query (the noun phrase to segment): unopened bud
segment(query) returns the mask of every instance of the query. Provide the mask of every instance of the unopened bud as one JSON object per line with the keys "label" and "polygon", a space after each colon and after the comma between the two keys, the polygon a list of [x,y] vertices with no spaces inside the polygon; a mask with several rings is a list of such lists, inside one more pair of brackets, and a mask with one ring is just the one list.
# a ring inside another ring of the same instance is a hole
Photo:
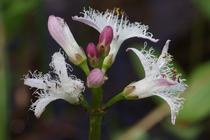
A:
{"label": "unopened bud", "polygon": [[86,60],[86,56],[82,48],[78,45],[71,32],[68,26],[62,18],[51,15],[48,19],[48,28],[49,32],[53,38],[64,50],[67,54],[71,62],[75,64],[75,65],[79,65]]}
{"label": "unopened bud", "polygon": [[99,69],[98,68],[94,68],[96,69],[93,69],[90,73],[87,78],[87,86],[90,88],[97,88],[104,84],[104,83],[106,79],[103,72]]}
{"label": "unopened bud", "polygon": [[89,64],[93,67],[97,67],[98,65],[99,59],[98,58],[99,56],[98,51],[94,43],[91,42],[91,44],[90,42],[86,48],[86,53],[88,57]]}
{"label": "unopened bud", "polygon": [[99,44],[102,44],[106,46],[110,45],[113,38],[113,30],[111,26],[108,26],[104,27],[104,28],[100,34],[99,39]]}
{"label": "unopened bud", "polygon": [[113,62],[113,55],[111,55],[113,54],[106,56],[103,62],[102,69],[102,70],[105,74],[106,72],[111,66]]}
{"label": "unopened bud", "polygon": [[108,54],[110,47],[110,45],[113,39],[113,30],[111,26],[106,26],[102,31],[99,36],[98,49],[100,53],[103,53]]}
{"label": "unopened bud", "polygon": [[98,52],[96,47],[94,43],[92,43],[92,42],[88,44],[86,49],[86,53],[89,58],[95,58],[93,57],[98,58]]}

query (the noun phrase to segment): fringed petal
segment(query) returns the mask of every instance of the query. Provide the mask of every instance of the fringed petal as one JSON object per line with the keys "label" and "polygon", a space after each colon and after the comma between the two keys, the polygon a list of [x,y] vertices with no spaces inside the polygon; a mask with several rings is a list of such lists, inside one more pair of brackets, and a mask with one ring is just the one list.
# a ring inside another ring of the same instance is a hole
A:
{"label": "fringed petal", "polygon": [[159,93],[153,94],[160,97],[165,100],[168,104],[170,108],[171,112],[171,120],[172,124],[176,125],[175,124],[176,116],[182,106],[184,99],[178,96],[180,95],[176,93],[169,93],[165,92],[167,93],[162,92],[164,93]]}
{"label": "fringed petal", "polygon": [[55,52],[57,53],[54,53],[52,57],[52,61],[50,65],[56,74],[58,75],[61,82],[64,82],[68,80],[67,65],[65,61],[65,59],[63,55],[59,52]]}
{"label": "fringed petal", "polygon": [[72,17],[73,20],[81,22],[90,26],[94,28],[98,31],[101,32],[105,26],[110,26],[113,28],[114,34],[114,38],[118,40],[120,40],[121,43],[125,40],[129,38],[136,37],[147,39],[151,41],[156,42],[158,41],[158,39],[154,39],[152,34],[149,32],[147,32],[149,26],[138,23],[140,22],[130,23],[129,21],[124,15],[123,13],[121,17],[114,11],[108,10],[104,12],[100,12],[91,8],[87,9],[89,10],[84,10],[81,17],[76,16]]}
{"label": "fringed petal", "polygon": [[29,72],[29,74],[24,77],[24,84],[30,86],[31,88],[35,88],[40,89],[47,90],[51,88],[54,88],[55,87],[55,83],[49,79],[51,79],[51,76],[48,74],[44,74],[44,75],[40,72],[35,71],[34,73]]}
{"label": "fringed petal", "polygon": [[68,75],[68,69],[72,70],[71,69],[71,67],[66,64],[64,57],[60,52],[56,52],[52,57],[52,61],[50,65],[50,67],[54,70],[48,74],[44,74],[36,72],[35,73],[31,73],[26,76],[25,75],[24,84],[28,85],[28,86],[37,88],[38,89],[34,92],[39,96],[36,97],[38,97],[37,101],[32,104],[31,108],[34,112],[37,117],[41,117],[40,116],[45,109],[48,104],[53,101],[58,99],[62,99],[68,101],[69,103],[76,104],[79,102],[82,95],[81,93],[84,91],[85,87],[83,82],[79,79],[78,79],[73,75]]}
{"label": "fringed petal", "polygon": [[47,89],[47,85],[45,84],[43,79],[37,79],[29,78],[25,78],[24,80],[24,84],[33,88],[43,89]]}
{"label": "fringed petal", "polygon": [[149,50],[148,52],[144,50],[140,51],[134,48],[128,48],[127,51],[130,50],[134,52],[138,57],[140,62],[141,62],[144,69],[145,75],[145,77],[156,77],[156,75],[159,75],[159,70],[156,64],[156,59],[157,59],[152,53],[151,51],[151,54]]}
{"label": "fringed petal", "polygon": [[39,118],[44,111],[47,105],[54,101],[61,98],[54,96],[44,96],[46,97],[41,97],[35,102],[31,105],[31,110],[34,111],[35,116],[38,118]]}

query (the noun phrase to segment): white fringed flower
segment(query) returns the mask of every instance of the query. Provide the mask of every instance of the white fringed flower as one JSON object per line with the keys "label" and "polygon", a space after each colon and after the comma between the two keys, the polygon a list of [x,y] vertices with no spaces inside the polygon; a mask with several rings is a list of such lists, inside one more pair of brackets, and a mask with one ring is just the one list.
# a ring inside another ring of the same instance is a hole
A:
{"label": "white fringed flower", "polygon": [[100,12],[96,10],[89,8],[89,10],[84,10],[81,17],[76,16],[72,17],[74,21],[75,20],[81,22],[90,26],[94,28],[99,32],[103,32],[101,31],[105,28],[104,27],[108,26],[112,27],[113,31],[113,39],[111,44],[110,45],[110,51],[108,57],[105,58],[105,62],[111,60],[106,60],[112,58],[111,63],[113,63],[117,54],[118,51],[121,45],[125,40],[130,38],[135,37],[141,38],[148,39],[154,42],[157,42],[158,40],[153,38],[153,36],[150,32],[146,31],[148,30],[148,26],[146,25],[144,25],[138,22],[130,23],[130,21],[122,14],[121,18],[114,10],[112,11],[108,10],[104,12]]}
{"label": "white fringed flower", "polygon": [[48,29],[51,35],[54,39],[64,50],[67,54],[71,62],[77,65],[81,64],[85,59],[86,61],[86,56],[84,52],[77,43],[74,38],[68,26],[62,18],[51,15],[48,20]]}
{"label": "white fringed flower", "polygon": [[168,49],[170,40],[168,40],[165,45],[159,58],[156,58],[153,54],[153,49],[146,50],[144,47],[144,49],[140,51],[134,48],[130,48],[127,50],[132,50],[138,57],[142,64],[145,72],[145,78],[139,81],[129,84],[124,90],[126,98],[140,98],[138,99],[149,97],[155,95],[160,97],[166,101],[170,107],[171,113],[171,120],[172,124],[175,124],[176,116],[176,115],[180,109],[183,103],[183,98],[180,97],[180,93],[184,91],[185,90],[187,86],[184,82],[185,80],[180,78],[181,74],[176,74],[175,70],[171,62],[172,60],[172,56],[168,53]]}
{"label": "white fringed flower", "polygon": [[68,75],[68,71],[72,69],[71,68],[65,61],[64,57],[60,52],[56,52],[52,57],[52,63],[51,61],[50,66],[53,70],[52,72],[45,74],[43,74],[40,72],[29,73],[29,74],[25,76],[24,80],[24,84],[37,89],[35,92],[38,96],[38,97],[37,101],[32,104],[31,108],[34,112],[36,117],[40,117],[40,116],[45,109],[48,104],[53,101],[58,99],[62,99],[67,101],[70,103],[75,104],[79,102],[81,96],[82,96],[81,92],[83,92],[85,87],[82,81],[78,79],[73,75]]}

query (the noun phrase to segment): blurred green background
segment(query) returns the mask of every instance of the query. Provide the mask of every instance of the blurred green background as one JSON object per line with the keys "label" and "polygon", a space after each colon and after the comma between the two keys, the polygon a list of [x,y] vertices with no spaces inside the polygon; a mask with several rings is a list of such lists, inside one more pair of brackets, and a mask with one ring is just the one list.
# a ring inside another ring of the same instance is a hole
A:
{"label": "blurred green background", "polygon": [[[170,124],[169,108],[165,105],[163,101],[154,97],[136,101],[128,101],[122,102],[114,106],[106,115],[103,124],[103,140],[168,140],[209,140],[210,134],[210,0],[156,0],[92,0],[0,0],[0,87],[1,91],[0,96],[0,140],[86,140],[88,133],[88,119],[86,114],[83,109],[68,104],[62,101],[57,101],[51,104],[40,119],[36,119],[33,114],[29,109],[30,104],[36,98],[32,97],[33,90],[23,85],[23,75],[30,71],[38,70],[44,72],[48,71],[48,66],[52,54],[60,49],[50,36],[47,30],[47,22],[48,16],[52,14],[64,18],[67,22],[77,41],[84,48],[89,41],[97,42],[98,34],[95,30],[82,24],[72,21],[71,17],[78,14],[85,7],[91,7],[100,10],[100,11],[117,7],[124,10],[131,21],[139,21],[150,26],[150,30],[160,41],[156,44],[148,41],[148,46],[152,46],[155,50],[160,51],[166,40],[171,38],[170,52],[174,57],[174,63],[187,81],[189,88],[183,95],[186,98],[185,103],[177,118],[177,122],[175,126]],[[119,91],[130,82],[143,78],[144,75],[141,66],[136,57],[125,53],[125,49],[132,46],[140,48],[146,40],[134,38],[124,42],[122,47],[113,66],[109,72],[109,79],[105,86],[105,101]],[[80,78],[85,79],[84,75],[78,68],[74,67],[74,73]]]}

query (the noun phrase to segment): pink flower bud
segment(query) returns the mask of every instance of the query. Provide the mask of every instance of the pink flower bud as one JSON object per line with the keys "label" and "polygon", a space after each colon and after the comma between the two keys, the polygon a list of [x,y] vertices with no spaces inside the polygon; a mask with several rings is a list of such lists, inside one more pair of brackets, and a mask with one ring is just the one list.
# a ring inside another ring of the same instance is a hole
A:
{"label": "pink flower bud", "polygon": [[98,67],[99,63],[99,54],[97,49],[94,43],[91,42],[91,44],[90,42],[86,48],[86,53],[88,57],[88,59],[90,66],[94,68],[97,67]]}
{"label": "pink flower bud", "polygon": [[99,44],[98,42],[99,45],[108,46],[110,45],[113,38],[113,30],[111,26],[108,26],[104,27],[104,28],[100,34],[99,39]]}
{"label": "pink flower bud", "polygon": [[92,42],[88,44],[86,48],[86,53],[89,58],[98,58],[98,51],[94,43],[92,43]]}
{"label": "pink flower bud", "polygon": [[90,88],[97,88],[104,84],[105,78],[104,74],[100,69],[96,68],[94,69],[93,69],[90,73],[87,78],[87,86]]}

